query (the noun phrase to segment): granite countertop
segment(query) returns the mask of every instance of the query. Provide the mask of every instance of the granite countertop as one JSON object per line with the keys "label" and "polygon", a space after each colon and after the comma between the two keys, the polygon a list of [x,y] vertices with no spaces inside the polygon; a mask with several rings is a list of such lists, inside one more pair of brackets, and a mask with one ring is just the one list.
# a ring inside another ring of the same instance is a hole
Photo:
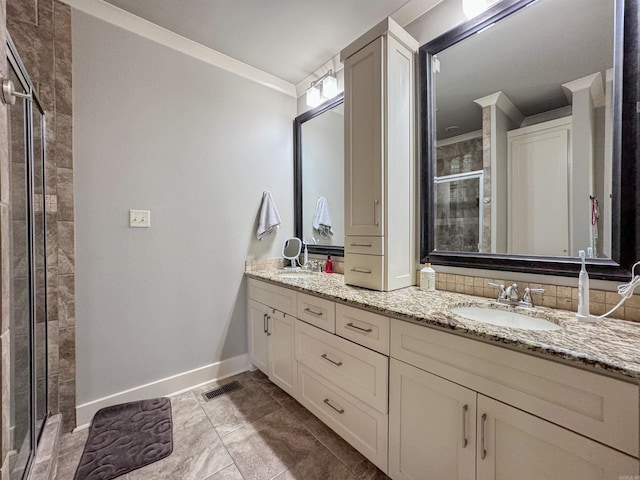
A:
{"label": "granite countertop", "polygon": [[[427,292],[413,286],[390,292],[381,292],[345,285],[343,275],[337,274],[313,273],[306,278],[285,278],[279,270],[246,271],[247,276],[315,295],[403,320],[445,330],[475,339],[529,353],[637,383],[640,379],[640,324],[633,322],[608,318],[589,323],[578,321],[574,312],[542,307],[531,309],[498,305],[486,298],[443,291]],[[497,326],[465,319],[448,311],[454,306],[475,305],[490,305],[496,308],[509,309],[549,320],[561,326],[561,330],[545,331],[536,331]]]}

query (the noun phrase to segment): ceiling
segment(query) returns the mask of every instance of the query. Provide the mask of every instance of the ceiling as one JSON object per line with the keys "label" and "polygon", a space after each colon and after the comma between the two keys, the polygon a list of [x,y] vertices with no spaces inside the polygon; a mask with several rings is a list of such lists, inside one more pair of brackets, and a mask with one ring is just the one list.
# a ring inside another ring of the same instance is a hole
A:
{"label": "ceiling", "polygon": [[[470,37],[438,54],[441,71],[436,76],[436,118],[437,138],[442,139],[482,129],[481,108],[473,101],[502,90],[525,117],[567,106],[569,102],[562,88],[562,84],[598,72],[604,74],[613,64],[613,31],[614,21],[613,0],[539,0],[493,26]],[[454,125],[460,127],[455,132],[445,132],[444,128]]]}
{"label": "ceiling", "polygon": [[407,0],[183,0],[105,0],[110,3],[140,17],[242,62],[274,75],[295,85],[328,61],[359,36],[404,5]]}

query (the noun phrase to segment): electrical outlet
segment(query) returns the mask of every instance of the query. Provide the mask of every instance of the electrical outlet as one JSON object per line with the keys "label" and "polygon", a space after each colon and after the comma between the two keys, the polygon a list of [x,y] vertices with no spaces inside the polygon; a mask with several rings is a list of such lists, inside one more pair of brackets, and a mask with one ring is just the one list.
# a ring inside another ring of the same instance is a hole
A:
{"label": "electrical outlet", "polygon": [[130,228],[150,228],[150,210],[130,210],[129,220],[129,224]]}

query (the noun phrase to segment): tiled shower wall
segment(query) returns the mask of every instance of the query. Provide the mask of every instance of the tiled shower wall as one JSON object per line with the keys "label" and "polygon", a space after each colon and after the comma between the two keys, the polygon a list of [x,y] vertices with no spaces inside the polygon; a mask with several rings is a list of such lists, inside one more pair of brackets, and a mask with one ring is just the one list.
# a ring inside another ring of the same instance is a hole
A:
{"label": "tiled shower wall", "polygon": [[[49,369],[49,408],[51,413],[63,413],[63,428],[70,431],[75,425],[75,299],[74,244],[73,171],[72,142],[71,13],[70,7],[55,0],[6,0],[6,25],[29,74],[45,111],[47,127],[46,136],[47,145],[45,173],[46,177],[48,317]],[[3,270],[3,286],[6,284]]]}
{"label": "tiled shower wall", "polygon": [[[467,251],[478,252],[479,234],[479,210],[483,200],[479,197],[478,184],[470,179],[438,185],[436,189],[437,203],[438,207],[435,222],[435,244],[437,249],[442,250]],[[460,141],[456,143],[437,147],[437,162],[436,173],[438,177],[483,170],[483,139],[481,135],[476,138]],[[484,211],[491,209],[483,207]]]}

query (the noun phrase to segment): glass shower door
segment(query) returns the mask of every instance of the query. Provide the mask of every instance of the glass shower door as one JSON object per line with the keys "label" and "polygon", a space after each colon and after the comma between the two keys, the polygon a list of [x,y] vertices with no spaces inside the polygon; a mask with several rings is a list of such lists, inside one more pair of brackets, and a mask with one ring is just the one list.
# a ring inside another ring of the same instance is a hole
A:
{"label": "glass shower door", "polygon": [[[29,213],[27,191],[28,184],[27,157],[27,133],[26,126],[28,103],[19,99],[9,110],[10,128],[10,169],[11,206],[10,210],[11,222],[10,228],[12,232],[11,239],[11,311],[10,329],[11,343],[11,412],[10,432],[12,453],[10,467],[10,480],[23,478],[30,459],[33,440],[32,421],[31,371],[32,367],[31,354],[30,271]],[[10,69],[9,78],[20,92],[25,90],[15,70]]]}
{"label": "glass shower door", "polygon": [[28,478],[30,466],[48,412],[47,391],[47,368],[46,235],[45,148],[44,142],[45,116],[13,44],[9,41],[8,56],[9,78],[18,94],[15,103],[9,109],[10,175],[11,200],[10,205],[11,258],[10,267],[11,278],[10,361],[10,480],[21,480]]}

